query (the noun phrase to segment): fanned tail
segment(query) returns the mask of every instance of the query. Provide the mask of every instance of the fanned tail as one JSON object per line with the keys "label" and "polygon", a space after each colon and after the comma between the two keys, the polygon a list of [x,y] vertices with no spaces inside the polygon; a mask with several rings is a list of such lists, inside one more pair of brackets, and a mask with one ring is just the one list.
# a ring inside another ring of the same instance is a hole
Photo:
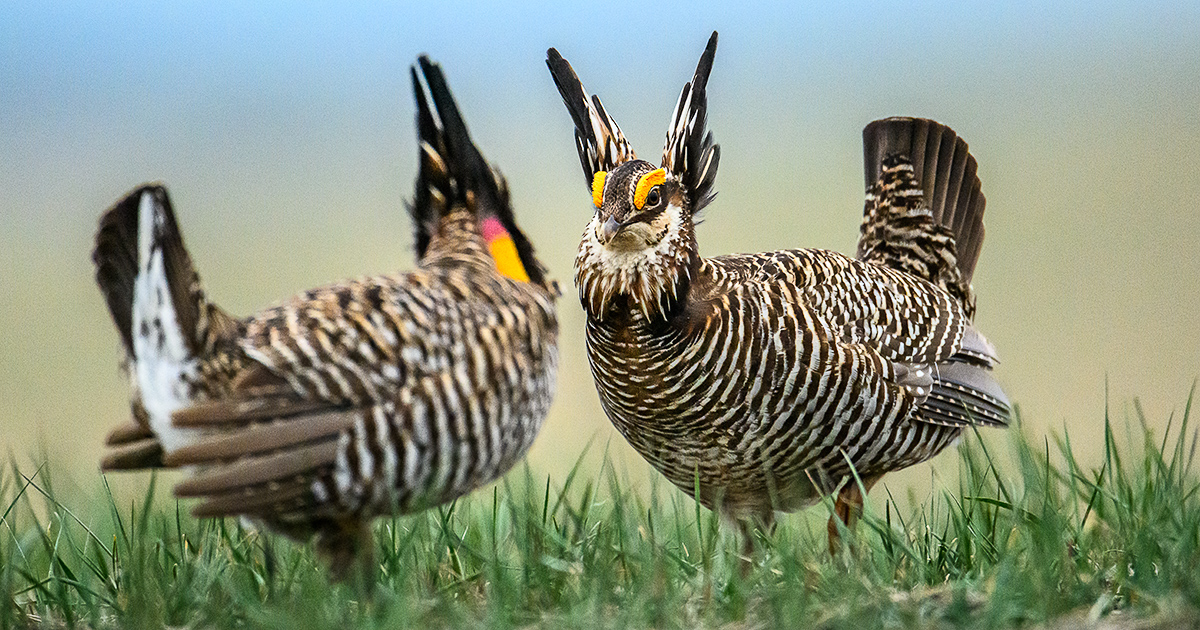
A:
{"label": "fanned tail", "polygon": [[123,344],[132,385],[132,421],[111,431],[106,443],[112,448],[102,462],[103,469],[124,469],[162,466],[163,447],[175,438],[160,431],[163,409],[187,402],[179,384],[198,359],[212,352],[215,342],[235,328],[234,320],[206,300],[181,237],[165,187],[151,183],[135,189],[102,216],[93,254],[97,280]]}
{"label": "fanned tail", "polygon": [[[983,216],[986,202],[977,173],[977,164],[965,142],[951,128],[930,120],[898,117],[871,122],[863,131],[867,196],[857,258],[895,268],[937,284],[958,300],[970,318],[975,314],[975,300],[971,281],[984,239]],[[926,422],[950,426],[1005,426],[1011,421],[1011,405],[991,372],[998,361],[994,348],[971,324],[965,330],[959,351],[947,360],[936,365],[930,394],[920,403],[920,417]]]}
{"label": "fanned tail", "polygon": [[960,299],[970,314],[974,309],[971,281],[984,239],[983,215],[986,203],[977,174],[977,164],[966,143],[948,127],[930,120],[896,117],[871,122],[863,131],[866,182],[868,193],[857,257],[903,270],[938,284]]}

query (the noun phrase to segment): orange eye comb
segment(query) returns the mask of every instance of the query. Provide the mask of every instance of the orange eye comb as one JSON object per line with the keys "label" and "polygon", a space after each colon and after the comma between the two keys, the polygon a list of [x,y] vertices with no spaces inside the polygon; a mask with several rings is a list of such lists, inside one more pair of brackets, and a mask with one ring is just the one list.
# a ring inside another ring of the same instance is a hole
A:
{"label": "orange eye comb", "polygon": [[592,193],[594,204],[597,208],[602,207],[604,187],[607,173],[604,171],[597,171],[594,176],[592,186]]}
{"label": "orange eye comb", "polygon": [[655,186],[665,183],[665,170],[660,168],[646,174],[640,178],[635,189],[634,202],[636,209],[641,210],[645,204],[649,191]]}
{"label": "orange eye comb", "polygon": [[486,217],[481,224],[481,231],[490,253],[494,260],[499,273],[514,280],[529,283],[530,279],[521,261],[514,242],[511,236],[496,217]]}

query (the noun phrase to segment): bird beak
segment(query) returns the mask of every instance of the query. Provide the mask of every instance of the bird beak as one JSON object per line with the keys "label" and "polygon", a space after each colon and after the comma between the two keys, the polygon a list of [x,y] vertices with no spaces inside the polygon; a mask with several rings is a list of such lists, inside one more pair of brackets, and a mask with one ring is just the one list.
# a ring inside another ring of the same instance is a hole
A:
{"label": "bird beak", "polygon": [[600,239],[602,244],[606,245],[611,242],[624,226],[624,225],[611,216],[602,226],[600,232]]}

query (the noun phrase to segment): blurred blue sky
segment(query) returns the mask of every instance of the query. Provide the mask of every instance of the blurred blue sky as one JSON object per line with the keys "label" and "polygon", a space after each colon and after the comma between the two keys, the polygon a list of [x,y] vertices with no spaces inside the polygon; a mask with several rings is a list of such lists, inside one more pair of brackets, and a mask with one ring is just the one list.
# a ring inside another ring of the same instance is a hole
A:
{"label": "blurred blue sky", "polygon": [[424,51],[443,64],[477,142],[509,177],[520,221],[568,293],[560,303],[565,335],[560,395],[532,457],[538,466],[571,460],[589,438],[614,439],[595,399],[583,352],[582,315],[570,287],[571,259],[591,209],[574,151],[570,122],[543,64],[546,47],[556,46],[603,101],[644,158],[657,155],[673,104],[713,28],[721,35],[710,86],[710,127],[723,150],[717,197],[698,233],[705,254],[811,246],[853,251],[862,202],[861,127],[874,118],[901,114],[934,117],[954,127],[973,146],[987,196],[989,237],[976,276],[981,326],[1001,351],[1001,380],[1036,432],[1068,426],[1090,434],[1102,418],[1106,380],[1118,410],[1139,395],[1156,423],[1181,406],[1200,369],[1200,258],[1194,252],[1200,226],[1200,2],[1012,3],[552,3],[104,3],[2,2],[0,8],[0,329],[1,446],[24,454],[47,442],[53,456],[78,462],[84,478],[92,472],[102,434],[126,414],[117,340],[92,281],[89,254],[97,217],[138,182],[159,178],[169,184],[183,230],[211,296],[235,313],[247,313],[316,283],[411,266],[410,230],[403,208],[416,172],[408,66]]}

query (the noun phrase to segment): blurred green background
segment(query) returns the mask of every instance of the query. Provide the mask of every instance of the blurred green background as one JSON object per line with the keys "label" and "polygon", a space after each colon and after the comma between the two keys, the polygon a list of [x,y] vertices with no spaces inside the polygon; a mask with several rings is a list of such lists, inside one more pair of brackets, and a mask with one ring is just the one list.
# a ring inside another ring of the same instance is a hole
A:
{"label": "blurred green background", "polygon": [[[1099,2],[1048,7],[1034,2],[808,5],[801,3],[631,3],[480,6],[475,2],[369,3],[267,3],[73,4],[5,2],[0,13],[0,447],[25,463],[41,449],[81,488],[95,488],[102,436],[127,414],[127,388],[118,368],[119,342],[92,279],[91,240],[100,213],[140,181],[167,182],[188,244],[212,299],[242,315],[318,283],[412,266],[411,228],[403,205],[411,194],[416,154],[408,66],[424,51],[443,64],[478,145],[508,176],[520,222],[564,288],[562,366],[557,400],[530,457],[536,470],[561,474],[590,440],[595,462],[607,445],[637,480],[650,476],[601,414],[584,355],[581,311],[571,283],[571,261],[592,208],[575,155],[571,123],[543,63],[546,47],[557,46],[644,156],[657,157],[674,103],[713,28],[722,34],[710,86],[709,125],[723,149],[717,197],[698,232],[706,255],[804,246],[853,251],[862,205],[861,127],[889,114],[931,117],[953,126],[972,146],[988,200],[988,237],[976,277],[980,327],[1001,351],[999,377],[1035,435],[1068,427],[1085,459],[1098,453],[1106,396],[1119,420],[1137,395],[1158,427],[1182,407],[1200,368],[1200,127],[1200,2]],[[931,467],[924,465],[884,481],[895,489],[928,486]],[[120,483],[144,487],[145,477],[125,476]]]}

